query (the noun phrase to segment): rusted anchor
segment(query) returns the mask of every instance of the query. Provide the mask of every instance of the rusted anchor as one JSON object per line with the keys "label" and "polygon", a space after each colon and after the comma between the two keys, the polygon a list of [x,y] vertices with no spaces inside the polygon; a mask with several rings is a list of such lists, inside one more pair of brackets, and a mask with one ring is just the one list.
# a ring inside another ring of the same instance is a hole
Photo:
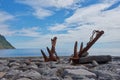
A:
{"label": "rusted anchor", "polygon": [[59,60],[59,57],[58,57],[56,52],[55,49],[57,38],[58,37],[53,37],[55,38],[51,39],[51,43],[52,47],[51,45],[51,51],[47,46],[47,50],[49,54],[49,56],[48,58],[42,49],[41,48],[41,52],[43,56],[45,62],[51,61],[55,61]]}
{"label": "rusted anchor", "polygon": [[[73,56],[70,58],[70,62],[72,60],[73,63],[78,64],[79,63],[79,60],[83,55],[84,57],[88,55],[88,52],[87,52],[90,48],[102,36],[102,34],[104,34],[104,31],[94,30],[92,36],[90,37],[90,41],[87,43],[86,47],[83,48],[83,42],[81,44],[79,52],[77,52],[77,45],[78,44],[76,40],[75,45],[74,45],[74,53]],[[96,34],[96,35],[95,34]],[[95,36],[94,36],[95,35]]]}

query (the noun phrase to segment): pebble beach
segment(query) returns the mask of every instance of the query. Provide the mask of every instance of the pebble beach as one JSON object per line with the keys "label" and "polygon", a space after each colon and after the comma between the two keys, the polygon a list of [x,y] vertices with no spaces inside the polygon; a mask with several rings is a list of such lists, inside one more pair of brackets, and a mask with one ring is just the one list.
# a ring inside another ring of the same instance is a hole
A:
{"label": "pebble beach", "polygon": [[120,80],[120,57],[112,57],[112,60],[109,62],[105,64],[99,64],[95,65],[94,63],[83,64],[73,65],[70,63],[69,62],[69,57],[65,56],[64,57],[60,57],[60,61],[54,62],[52,61],[48,62],[44,62],[44,59],[41,57],[14,57],[0,58],[0,80]]}

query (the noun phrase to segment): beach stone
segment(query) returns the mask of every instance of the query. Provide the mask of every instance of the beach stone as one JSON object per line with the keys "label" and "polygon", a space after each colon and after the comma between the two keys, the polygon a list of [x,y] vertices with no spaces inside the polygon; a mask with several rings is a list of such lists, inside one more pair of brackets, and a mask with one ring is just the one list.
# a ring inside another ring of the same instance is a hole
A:
{"label": "beach stone", "polygon": [[2,78],[6,73],[7,72],[0,72],[0,78]]}
{"label": "beach stone", "polygon": [[31,62],[36,62],[34,63],[39,62],[43,62],[39,59],[41,58],[37,59],[32,59]]}
{"label": "beach stone", "polygon": [[9,67],[5,65],[1,64],[0,65],[0,72],[4,71],[8,71],[9,69]]}
{"label": "beach stone", "polygon": [[20,77],[24,77],[29,78],[35,80],[40,80],[41,78],[41,74],[38,72],[34,70],[28,70],[19,75]]}
{"label": "beach stone", "polygon": [[79,65],[75,66],[71,65],[66,65],[62,67],[65,69],[87,69],[85,70],[89,69],[83,65]]}
{"label": "beach stone", "polygon": [[60,78],[58,77],[50,77],[49,80],[60,80]]}
{"label": "beach stone", "polygon": [[9,67],[16,66],[20,66],[20,63],[15,62],[11,62],[10,64],[9,62]]}
{"label": "beach stone", "polygon": [[72,76],[67,75],[69,76],[65,76],[64,79],[65,80],[74,80],[70,77]]}
{"label": "beach stone", "polygon": [[110,62],[112,58],[110,55],[100,55],[98,56],[91,56],[81,57],[79,60],[80,65],[81,64],[92,63],[93,59],[94,60],[101,64]]}
{"label": "beach stone", "polygon": [[51,69],[49,67],[45,68],[47,67],[43,68],[38,68],[37,70],[40,74],[45,75],[49,74],[49,72]]}
{"label": "beach stone", "polygon": [[118,64],[113,64],[109,63],[111,64],[106,64],[95,67],[94,70],[100,70],[112,72],[116,73],[120,75],[120,65]]}
{"label": "beach stone", "polygon": [[87,77],[92,78],[90,77],[96,78],[96,74],[84,69],[65,69],[63,73],[65,75],[63,76],[69,75],[73,78],[82,79],[85,77]]}
{"label": "beach stone", "polygon": [[8,78],[13,78],[13,77],[18,75],[22,73],[22,71],[18,70],[11,69],[11,70],[6,73],[5,77]]}
{"label": "beach stone", "polygon": [[117,74],[109,71],[98,70],[94,73],[96,73],[97,77],[98,80],[119,80],[120,79],[120,75]]}
{"label": "beach stone", "polygon": [[13,66],[9,68],[13,69],[18,69],[20,67],[18,66]]}
{"label": "beach stone", "polygon": [[54,69],[46,68],[41,68],[40,70],[39,68],[39,73],[41,73],[41,75],[45,76],[49,76],[47,77],[52,76],[56,76],[57,69],[55,68],[56,69],[52,68]]}
{"label": "beach stone", "polygon": [[51,68],[56,68],[56,62],[50,61],[49,66]]}
{"label": "beach stone", "polygon": [[24,63],[27,65],[30,65],[31,64],[31,60],[29,59],[25,60],[24,59]]}
{"label": "beach stone", "polygon": [[115,59],[110,62],[103,64],[96,65],[96,62],[95,64],[93,60],[92,63],[86,64],[82,64],[72,65],[69,63],[67,63],[69,59],[69,57],[63,57],[59,59],[62,61],[58,62],[52,62],[54,61],[48,62],[39,62],[40,58],[26,58],[20,57],[22,58],[10,58],[0,59],[0,77],[1,75],[0,80],[119,80],[120,78],[120,64],[119,59]]}
{"label": "beach stone", "polygon": [[59,78],[60,77],[54,76],[50,76],[52,77],[48,76],[42,76],[41,80],[64,80]]}
{"label": "beach stone", "polygon": [[33,63],[28,66],[28,67],[32,69],[37,69],[39,67],[35,64]]}
{"label": "beach stone", "polygon": [[8,58],[9,62],[9,63],[18,61],[15,59],[10,58],[9,60]]}
{"label": "beach stone", "polygon": [[120,65],[118,63],[114,62],[111,63],[111,62],[107,64],[100,65],[92,69],[94,70],[91,71],[95,71],[95,72],[98,77],[98,79],[103,80],[101,79],[108,80],[119,80],[120,78],[119,74],[120,76]]}
{"label": "beach stone", "polygon": [[97,80],[94,78],[89,78],[85,76],[81,76],[77,75],[75,76],[73,76],[72,79],[75,80]]}
{"label": "beach stone", "polygon": [[32,80],[28,78],[19,78],[21,79],[16,79],[19,80]]}
{"label": "beach stone", "polygon": [[65,57],[64,59],[64,57],[60,59],[58,63],[61,64],[68,64],[69,62],[69,57]]}
{"label": "beach stone", "polygon": [[18,67],[25,67],[28,66],[24,63],[20,63],[20,66]]}
{"label": "beach stone", "polygon": [[1,80],[9,80],[5,78],[1,78],[3,79],[0,79]]}
{"label": "beach stone", "polygon": [[42,62],[35,62],[33,63],[39,67],[40,66]]}
{"label": "beach stone", "polygon": [[94,59],[92,62],[93,67],[95,67],[99,65]]}
{"label": "beach stone", "polygon": [[43,62],[41,63],[40,63],[38,67],[41,68],[47,68],[49,64],[48,62]]}
{"label": "beach stone", "polygon": [[6,60],[0,60],[0,64],[7,65],[8,63],[8,61]]}
{"label": "beach stone", "polygon": [[23,71],[23,72],[28,70],[30,69],[26,66],[20,66],[16,69],[22,71]]}

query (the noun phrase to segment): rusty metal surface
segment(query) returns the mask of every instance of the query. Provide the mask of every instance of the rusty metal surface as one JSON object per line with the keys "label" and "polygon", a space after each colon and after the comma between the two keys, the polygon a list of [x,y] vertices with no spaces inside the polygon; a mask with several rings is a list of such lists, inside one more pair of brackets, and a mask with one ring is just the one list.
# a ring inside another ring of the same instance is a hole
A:
{"label": "rusty metal surface", "polygon": [[43,56],[45,62],[48,62],[49,60],[47,56],[46,55],[42,49],[41,52]]}
{"label": "rusty metal surface", "polygon": [[77,40],[74,45],[74,53],[72,57],[71,55],[70,62],[71,60],[75,63],[79,62],[79,58],[77,50],[78,44]]}
{"label": "rusty metal surface", "polygon": [[[90,37],[90,41],[87,43],[87,46],[84,48],[79,52],[79,57],[81,57],[83,53],[87,52],[96,41],[102,36],[102,34],[104,34],[104,31],[94,30],[92,36]],[[94,35],[96,36],[93,38]],[[96,34],[96,35],[95,34]]]}
{"label": "rusty metal surface", "polygon": [[70,59],[71,62],[71,59],[74,64],[78,64],[79,63],[79,59],[84,55],[84,57],[87,56],[87,52],[92,46],[102,35],[103,33],[104,35],[104,31],[94,30],[91,37],[90,36],[90,40],[87,44],[86,47],[83,48],[83,42],[81,43],[79,52],[77,52],[77,43],[78,45],[77,41],[75,42],[74,49],[74,53],[72,57]]}
{"label": "rusty metal surface", "polygon": [[51,39],[51,43],[52,47],[51,45],[51,51],[47,46],[47,50],[49,54],[49,57],[46,56],[43,50],[41,50],[41,52],[43,56],[45,62],[51,61],[55,61],[59,60],[59,57],[58,57],[56,52],[55,49],[57,38],[58,37],[53,37],[55,38]]}
{"label": "rusty metal surface", "polygon": [[[81,42],[80,49],[81,50],[77,51],[78,46],[78,42],[76,41],[74,45],[74,53],[70,58],[70,62],[72,60],[73,63],[78,64],[79,63],[79,59],[82,57],[86,57],[88,55],[88,51],[92,46],[102,35],[103,33],[104,35],[104,31],[94,30],[91,37],[90,36],[90,40],[87,44],[86,47],[83,47],[83,42]],[[51,48],[50,50],[47,46],[47,50],[49,54],[48,58],[42,49],[41,52],[43,56],[45,62],[51,61],[55,61],[59,60],[59,57],[58,57],[56,52],[55,49],[57,38],[58,37],[53,37],[55,38],[51,39]]]}

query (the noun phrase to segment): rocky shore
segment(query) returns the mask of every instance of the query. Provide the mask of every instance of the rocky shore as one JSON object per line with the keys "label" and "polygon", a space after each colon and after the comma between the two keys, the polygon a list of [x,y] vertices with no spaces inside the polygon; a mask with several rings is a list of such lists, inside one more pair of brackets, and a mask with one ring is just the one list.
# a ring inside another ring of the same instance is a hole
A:
{"label": "rocky shore", "polygon": [[42,57],[17,57],[15,58],[0,58],[0,80],[119,80],[120,78],[120,57],[112,57],[112,61],[109,62],[105,64],[97,64],[97,65],[94,63],[84,64],[74,65],[70,65],[72,64],[68,63],[69,59],[69,57],[60,57],[60,61],[56,62],[44,62]]}

